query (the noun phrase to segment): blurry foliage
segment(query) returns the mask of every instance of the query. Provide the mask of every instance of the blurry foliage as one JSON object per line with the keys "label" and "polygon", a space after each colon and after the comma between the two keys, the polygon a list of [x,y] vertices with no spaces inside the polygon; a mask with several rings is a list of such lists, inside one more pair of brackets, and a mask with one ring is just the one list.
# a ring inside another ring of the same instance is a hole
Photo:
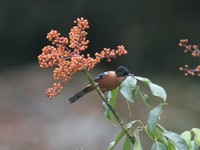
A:
{"label": "blurry foliage", "polygon": [[[41,1],[19,0],[0,0],[0,23],[0,30],[1,36],[0,41],[1,47],[0,64],[1,70],[13,66],[35,61],[43,45],[45,45],[45,35],[52,28],[60,30],[63,35],[69,32],[69,27],[66,32],[66,23],[70,27],[71,20],[82,16],[88,19],[92,27],[89,34],[89,40],[93,40],[89,50],[94,51],[98,50],[102,47],[107,47],[109,42],[109,46],[114,47],[116,42],[124,44],[129,52],[132,62],[128,62],[129,58],[122,58],[116,61],[118,62],[122,60],[127,67],[133,66],[135,70],[155,71],[153,70],[158,69],[161,71],[170,70],[172,71],[176,69],[178,65],[182,63],[184,55],[176,57],[180,53],[177,46],[177,41],[181,38],[187,37],[192,41],[199,38],[200,34],[199,30],[200,22],[199,18],[200,12],[198,8],[200,1],[186,1],[188,0],[176,1],[171,0],[165,1],[156,0],[152,1],[129,0],[123,1],[115,0],[105,1],[107,0],[95,1],[87,0],[83,1],[79,0],[69,1],[63,1],[45,0]],[[176,61],[177,66],[173,66]]]}
{"label": "blurry foliage", "polygon": [[[120,90],[121,93],[130,104],[135,104],[137,102],[135,98],[137,93],[144,93],[140,95],[146,106],[151,109],[148,114],[147,125],[140,120],[130,118],[130,122],[123,126],[126,128],[122,130],[116,137],[114,141],[109,144],[108,150],[114,150],[116,146],[120,141],[124,140],[123,145],[123,150],[143,150],[143,145],[147,142],[140,137],[141,132],[145,132],[152,143],[151,150],[198,150],[200,147],[200,128],[193,128],[189,131],[185,131],[180,135],[172,131],[168,130],[163,126],[158,123],[163,107],[167,105],[166,100],[167,96],[165,91],[162,87],[158,85],[153,83],[147,78],[136,76],[132,77],[128,76],[121,85],[119,89],[115,89],[110,92],[109,93],[108,103],[115,109],[116,96]],[[153,99],[150,99],[148,95],[143,92],[137,84],[138,80],[142,82],[151,90],[152,95],[159,97],[162,101],[158,103],[156,107],[151,105]],[[105,107],[109,106],[104,104],[106,103],[103,102],[104,113],[109,120],[113,123],[115,122],[115,115],[111,109]],[[130,107],[128,106],[129,115],[132,116],[131,114]],[[133,136],[128,136],[128,134],[124,132],[126,131]],[[125,135],[125,141],[123,138]],[[134,140],[130,140],[133,138],[134,136]],[[117,118],[116,119],[119,122]]]}

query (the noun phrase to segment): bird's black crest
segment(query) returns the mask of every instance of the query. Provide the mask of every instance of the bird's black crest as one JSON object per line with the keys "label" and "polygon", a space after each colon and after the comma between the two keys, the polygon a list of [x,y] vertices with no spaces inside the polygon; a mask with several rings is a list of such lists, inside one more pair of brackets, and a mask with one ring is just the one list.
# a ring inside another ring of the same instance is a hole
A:
{"label": "bird's black crest", "polygon": [[116,71],[117,76],[122,77],[126,76],[130,74],[129,70],[125,67],[124,66],[120,66],[116,69],[115,73]]}

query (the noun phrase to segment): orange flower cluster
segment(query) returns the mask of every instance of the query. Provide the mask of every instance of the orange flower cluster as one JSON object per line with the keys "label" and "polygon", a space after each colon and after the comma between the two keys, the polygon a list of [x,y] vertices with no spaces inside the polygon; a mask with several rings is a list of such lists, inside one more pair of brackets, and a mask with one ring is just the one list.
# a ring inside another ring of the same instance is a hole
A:
{"label": "orange flower cluster", "polygon": [[83,18],[79,18],[73,22],[76,24],[71,30],[69,34],[69,39],[65,37],[61,37],[60,32],[59,34],[56,30],[52,30],[48,33],[46,38],[52,43],[52,46],[49,45],[44,47],[42,50],[42,55],[41,53],[38,57],[40,67],[45,68],[56,66],[55,70],[53,72],[54,79],[58,81],[58,83],[54,83],[52,88],[47,89],[46,94],[49,99],[50,99],[55,96],[58,95],[63,88],[63,84],[70,80],[73,74],[80,70],[86,69],[88,70],[92,70],[95,66],[98,63],[103,59],[107,59],[110,63],[111,59],[111,58],[115,58],[122,55],[127,54],[127,52],[123,45],[119,46],[118,46],[116,50],[108,48],[104,48],[100,53],[96,53],[94,58],[91,57],[89,53],[85,55],[81,52],[84,51],[88,48],[89,40],[88,41],[86,37],[87,35],[86,29],[88,29],[89,25],[87,20]]}
{"label": "orange flower cluster", "polygon": [[[184,48],[184,51],[185,53],[190,52],[193,57],[200,57],[200,50],[199,50],[197,45],[189,45],[188,43],[188,39],[181,39],[179,45],[179,46]],[[191,75],[192,76],[196,76],[194,75],[200,76],[200,65],[199,65],[195,68],[194,69],[190,69],[188,65],[183,66],[185,67],[180,67],[179,70],[184,71],[185,71],[185,76]]]}

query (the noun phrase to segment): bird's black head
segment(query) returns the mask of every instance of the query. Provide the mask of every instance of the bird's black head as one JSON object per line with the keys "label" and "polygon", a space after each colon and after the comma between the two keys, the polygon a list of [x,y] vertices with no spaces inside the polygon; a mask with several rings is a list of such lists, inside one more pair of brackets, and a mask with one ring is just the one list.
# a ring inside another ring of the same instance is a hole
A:
{"label": "bird's black head", "polygon": [[129,70],[125,67],[124,66],[120,66],[115,70],[117,71],[115,71],[117,76],[120,77],[124,77],[129,75],[130,74]]}

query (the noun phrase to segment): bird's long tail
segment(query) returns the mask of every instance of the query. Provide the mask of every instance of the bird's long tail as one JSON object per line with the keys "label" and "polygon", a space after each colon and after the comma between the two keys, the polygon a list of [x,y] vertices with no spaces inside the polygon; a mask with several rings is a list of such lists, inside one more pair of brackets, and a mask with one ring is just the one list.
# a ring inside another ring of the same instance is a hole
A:
{"label": "bird's long tail", "polygon": [[72,97],[68,98],[68,102],[72,103],[79,99],[80,98],[93,90],[91,87],[92,86],[87,86],[87,87],[78,92],[74,95]]}

